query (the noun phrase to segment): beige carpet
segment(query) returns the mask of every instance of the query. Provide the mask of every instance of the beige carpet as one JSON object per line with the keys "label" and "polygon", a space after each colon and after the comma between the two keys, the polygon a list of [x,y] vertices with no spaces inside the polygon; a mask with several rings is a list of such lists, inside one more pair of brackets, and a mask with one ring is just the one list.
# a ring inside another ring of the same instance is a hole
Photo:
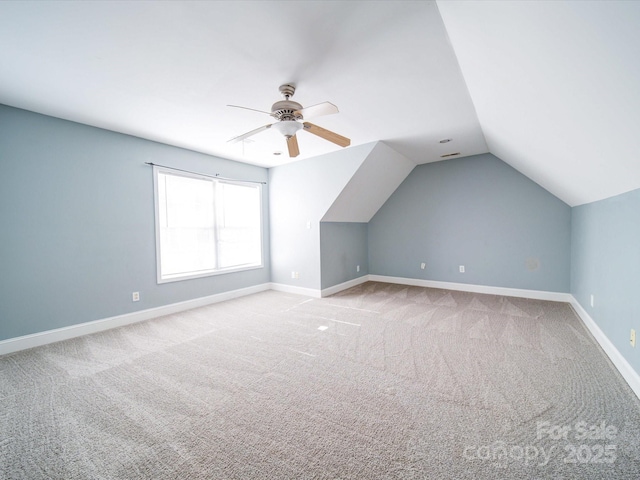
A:
{"label": "beige carpet", "polygon": [[0,479],[329,479],[640,479],[640,403],[567,304],[369,282],[322,300],[271,291],[0,358]]}

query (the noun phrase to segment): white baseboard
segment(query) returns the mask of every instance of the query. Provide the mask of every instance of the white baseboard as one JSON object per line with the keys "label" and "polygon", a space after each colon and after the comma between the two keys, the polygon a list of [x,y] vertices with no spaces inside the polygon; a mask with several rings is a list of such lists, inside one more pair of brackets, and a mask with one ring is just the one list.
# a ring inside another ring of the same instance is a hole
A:
{"label": "white baseboard", "polygon": [[314,298],[323,298],[332,295],[341,291],[366,282],[370,280],[368,275],[364,275],[362,276],[321,290],[303,287],[299,287],[285,284],[271,283],[271,289],[277,291],[307,296]]}
{"label": "white baseboard", "polygon": [[317,289],[308,288],[289,285],[285,284],[275,283],[271,283],[269,287],[273,290],[288,293],[307,296],[315,298],[321,298],[321,291]]}
{"label": "white baseboard", "polygon": [[344,290],[348,289],[366,282],[370,280],[369,275],[365,275],[334,286],[323,289],[320,293],[320,297],[326,297],[337,293]]}
{"label": "white baseboard", "polygon": [[258,285],[176,303],[98,320],[83,323],[0,341],[0,355],[3,355],[39,346],[127,325],[195,308],[265,291],[270,289],[270,284],[266,283]]}
{"label": "white baseboard", "polygon": [[605,352],[613,364],[634,392],[639,399],[640,397],[640,376],[628,362],[620,352],[576,299],[572,296],[570,303],[574,310],[585,325]]}
{"label": "white baseboard", "polygon": [[567,293],[520,289],[479,285],[448,282],[387,276],[377,275],[369,275],[369,280],[380,282],[425,287],[477,293],[507,296],[552,301],[565,302],[569,303],[573,297]]}
{"label": "white baseboard", "polygon": [[289,285],[272,283],[271,287],[273,290],[319,298],[327,297],[346,289],[370,281],[434,288],[459,291],[534,299],[570,303],[573,298],[569,293],[543,291],[490,286],[447,282],[401,277],[397,277],[368,274],[337,285],[320,290]]}

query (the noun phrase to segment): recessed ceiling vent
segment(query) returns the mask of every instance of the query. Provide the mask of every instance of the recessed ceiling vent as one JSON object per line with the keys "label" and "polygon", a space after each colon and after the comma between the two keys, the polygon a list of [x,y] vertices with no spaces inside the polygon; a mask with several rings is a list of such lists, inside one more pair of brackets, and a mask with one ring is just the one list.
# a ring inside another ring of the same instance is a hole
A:
{"label": "recessed ceiling vent", "polygon": [[457,153],[452,153],[441,155],[441,158],[446,158],[455,156],[460,155],[460,152],[455,152]]}

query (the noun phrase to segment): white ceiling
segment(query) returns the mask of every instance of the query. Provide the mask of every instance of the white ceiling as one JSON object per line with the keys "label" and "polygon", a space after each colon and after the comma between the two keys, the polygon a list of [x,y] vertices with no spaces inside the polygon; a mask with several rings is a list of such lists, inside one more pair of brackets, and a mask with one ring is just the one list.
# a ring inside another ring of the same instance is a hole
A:
{"label": "white ceiling", "polygon": [[[289,161],[284,138],[271,129],[251,138],[251,143],[228,144],[227,140],[273,121],[268,115],[226,107],[229,103],[269,111],[273,102],[283,99],[277,89],[281,84],[291,82],[298,86],[293,99],[307,106],[329,100],[337,105],[342,113],[311,120],[315,124],[351,138],[352,146],[382,140],[419,163],[436,160],[453,148],[466,155],[488,151],[479,124],[435,2],[355,2],[259,1],[167,2],[0,2],[0,44],[13,47],[0,49],[1,103],[242,161],[269,166]],[[302,131],[298,136],[302,159],[341,148]],[[437,142],[446,136],[456,140],[447,146]]]}
{"label": "white ceiling", "polygon": [[[445,153],[458,152],[465,156],[491,151],[573,206],[640,187],[640,163],[637,158],[640,118],[640,36],[635,26],[640,24],[640,2],[556,2],[354,1],[259,1],[165,2],[48,2],[0,1],[0,103],[266,167],[288,162],[285,140],[271,129],[250,138],[254,141],[229,144],[228,139],[272,121],[267,115],[225,106],[235,104],[266,111],[279,99],[278,85],[293,82],[298,89],[293,99],[306,106],[329,100],[340,108],[340,114],[312,119],[313,123],[351,138],[353,146],[381,140],[417,164],[436,161]],[[302,160],[341,148],[305,132],[298,133]],[[442,138],[453,138],[452,143],[440,144]]]}
{"label": "white ceiling", "polygon": [[476,109],[490,151],[572,206],[605,198],[640,187],[640,1],[488,1],[442,1],[438,4]]}

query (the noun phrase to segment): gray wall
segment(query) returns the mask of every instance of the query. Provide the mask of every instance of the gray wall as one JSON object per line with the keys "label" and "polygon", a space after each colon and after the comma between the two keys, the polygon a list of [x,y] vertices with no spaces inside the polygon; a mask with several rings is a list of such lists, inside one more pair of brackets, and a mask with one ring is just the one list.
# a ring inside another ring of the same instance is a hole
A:
{"label": "gray wall", "polygon": [[[640,345],[632,348],[629,341],[630,329],[634,329],[640,335],[640,189],[596,202],[572,208],[571,293],[636,371],[640,373]],[[590,295],[594,295],[594,307],[590,306]]]}
{"label": "gray wall", "polygon": [[[369,272],[373,274],[492,286],[559,292],[568,292],[570,287],[570,251],[571,215],[569,206],[490,153],[417,166],[369,223]],[[467,273],[459,273],[458,265],[464,265]],[[426,270],[420,270],[420,262],[427,262]]]}
{"label": "gray wall", "polygon": [[[321,289],[320,234],[320,221],[345,186],[374,147],[375,142],[300,161],[269,169],[271,228],[272,281],[276,283],[306,288]],[[295,279],[291,278],[291,271],[299,272],[299,278]]]}
{"label": "gray wall", "polygon": [[[267,170],[104,130],[0,105],[0,220],[2,227],[0,246],[0,263],[3,274],[0,280],[0,340],[136,311],[268,282],[270,278],[269,253],[268,185],[263,189],[265,267],[261,269],[157,285],[156,268],[152,169],[143,162],[151,162],[229,177],[265,181],[268,176]],[[141,301],[134,304],[130,298],[133,291],[140,291]]]}
{"label": "gray wall", "polygon": [[[346,282],[368,274],[368,228],[366,223],[320,222],[321,275],[321,289],[326,288]],[[360,266],[360,271],[355,267]]]}

